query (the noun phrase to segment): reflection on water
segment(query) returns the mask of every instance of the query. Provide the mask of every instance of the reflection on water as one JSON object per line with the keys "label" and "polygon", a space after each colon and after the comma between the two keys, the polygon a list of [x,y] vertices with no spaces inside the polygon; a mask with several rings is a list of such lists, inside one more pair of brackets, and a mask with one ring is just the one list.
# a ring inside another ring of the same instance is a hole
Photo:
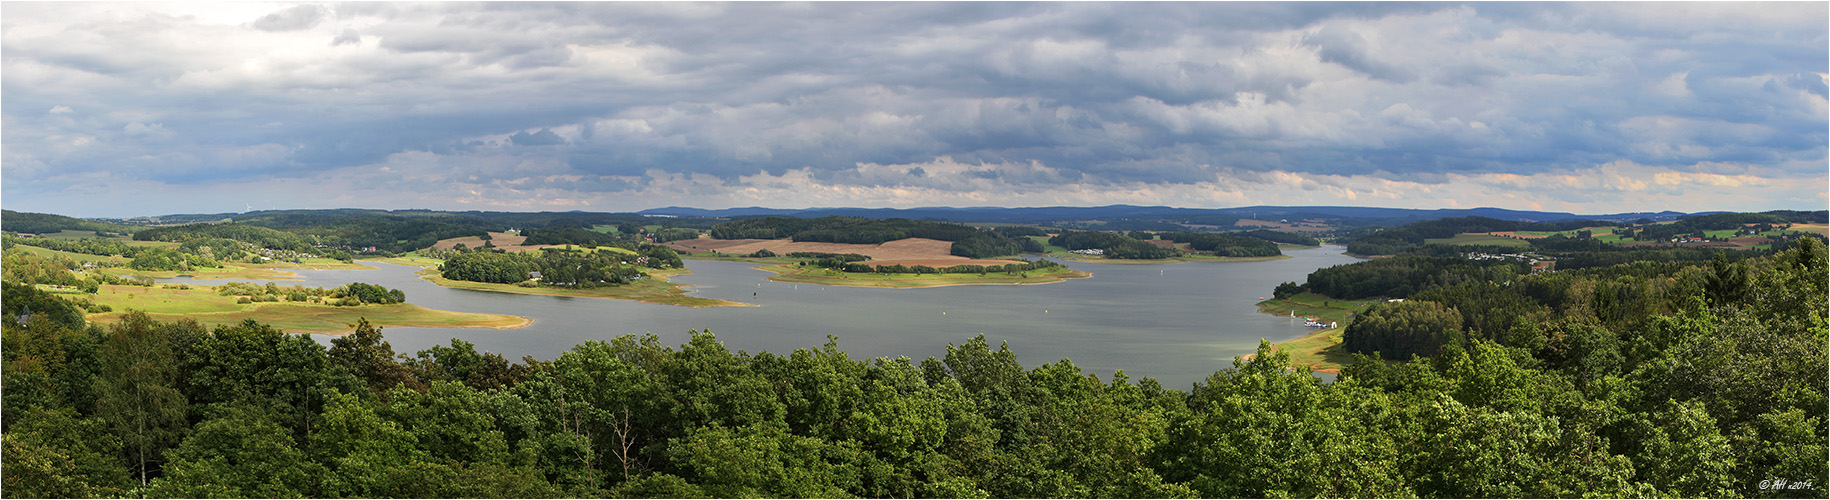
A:
{"label": "reflection on water", "polygon": [[[376,270],[300,271],[303,281],[275,281],[282,286],[336,287],[356,280],[404,290],[410,302],[435,309],[518,315],[534,319],[530,326],[514,330],[391,327],[383,332],[397,352],[410,353],[457,337],[515,360],[525,355],[547,360],[582,342],[628,334],[657,333],[664,344],[678,345],[689,339],[688,329],[711,330],[731,350],[782,352],[821,346],[831,334],[853,358],[908,356],[913,359],[944,356],[947,343],[958,344],[982,332],[993,345],[1007,342],[1026,367],[1067,359],[1105,380],[1121,368],[1133,381],[1149,375],[1170,388],[1182,388],[1229,364],[1236,355],[1253,353],[1260,338],[1278,342],[1310,333],[1298,319],[1256,313],[1255,303],[1283,281],[1301,282],[1314,269],[1353,262],[1338,246],[1286,251],[1293,259],[1235,263],[1119,264],[1067,263],[1069,267],[1093,273],[1093,278],[1030,286],[990,285],[894,290],[769,282],[752,264],[715,261],[687,261],[694,274],[673,278],[701,296],[757,304],[761,307],[688,308],[616,300],[526,295],[442,288],[415,276],[413,267],[379,264]],[[231,280],[172,279],[159,281],[216,284]]]}

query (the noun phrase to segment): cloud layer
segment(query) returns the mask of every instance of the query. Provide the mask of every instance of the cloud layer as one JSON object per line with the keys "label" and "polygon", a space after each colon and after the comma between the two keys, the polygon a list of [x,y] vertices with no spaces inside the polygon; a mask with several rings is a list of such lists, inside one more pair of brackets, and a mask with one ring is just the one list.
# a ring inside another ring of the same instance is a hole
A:
{"label": "cloud layer", "polygon": [[1097,3],[515,4],[4,4],[0,18],[0,112],[4,121],[0,181],[8,208],[92,216],[332,207],[615,211],[670,205],[721,207],[1152,204],[1205,207],[1263,204],[1341,204],[1419,208],[1491,206],[1583,212],[1816,208],[1826,205],[1828,7],[1822,3],[1544,4]]}

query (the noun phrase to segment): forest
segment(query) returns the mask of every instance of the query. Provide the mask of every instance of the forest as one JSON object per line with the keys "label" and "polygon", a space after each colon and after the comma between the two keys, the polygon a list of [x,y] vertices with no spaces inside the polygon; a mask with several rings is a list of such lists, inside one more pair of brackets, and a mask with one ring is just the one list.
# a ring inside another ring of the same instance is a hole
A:
{"label": "forest", "polygon": [[[192,321],[160,322],[131,311],[113,325],[87,324],[82,303],[39,289],[31,283],[92,287],[124,278],[87,270],[67,256],[6,252],[0,312],[0,497],[380,497],[401,498],[740,497],[1152,498],[1165,497],[1705,497],[1824,498],[1829,495],[1830,267],[1823,239],[1803,236],[1757,250],[1619,247],[1540,238],[1529,249],[1414,244],[1391,257],[1324,269],[1274,290],[1279,297],[1306,291],[1336,298],[1389,297],[1349,321],[1342,343],[1356,360],[1326,383],[1266,343],[1189,387],[1165,387],[1153,379],[1091,373],[1064,359],[1039,364],[980,336],[947,345],[943,357],[856,359],[841,349],[843,335],[788,353],[732,351],[710,332],[694,332],[682,345],[665,345],[653,334],[582,343],[549,359],[510,360],[460,340],[416,352],[396,352],[379,329],[364,322],[326,344],[252,321],[209,328]],[[681,265],[673,251],[650,244],[635,251],[453,252],[443,272],[509,284],[540,271],[546,284],[610,283],[639,258],[652,267]],[[147,236],[189,241],[171,254],[218,257],[246,238],[286,245],[256,225],[180,226]],[[405,300],[399,291],[355,282],[335,289],[239,285],[224,290],[256,297],[319,294],[365,301]],[[787,256],[843,267],[866,265],[843,253]],[[1078,246],[1118,237],[1157,249],[1122,234],[1074,232]],[[1533,272],[1531,259],[1556,259],[1555,272]],[[1532,257],[1472,258],[1473,253],[1530,252]],[[1768,214],[1776,225],[1817,214]],[[1743,224],[1721,216],[1688,224]],[[999,237],[1028,240],[1020,228]]]}
{"label": "forest", "polygon": [[629,283],[644,276],[643,267],[664,269],[683,267],[681,259],[673,250],[657,245],[644,245],[631,254],[608,251],[591,251],[547,248],[537,252],[521,252],[513,253],[483,250],[459,253],[448,258],[438,267],[442,277],[449,279],[467,281],[572,288],[591,288]]}
{"label": "forest", "polygon": [[[1364,358],[1326,384],[1263,343],[1257,353],[1181,390],[1117,373],[1103,379],[1063,359],[1026,368],[1008,347],[994,347],[981,336],[948,347],[941,358],[852,359],[837,340],[787,353],[731,351],[707,331],[678,346],[663,345],[652,335],[586,342],[548,361],[503,359],[459,340],[412,354],[394,352],[378,330],[365,324],[327,346],[251,322],[207,330],[191,322],[159,323],[134,314],[105,329],[60,316],[33,290],[7,290],[3,325],[5,495],[12,497],[138,496],[181,497],[1239,497],[1825,497],[1825,251],[1814,239],[1778,254],[1696,271],[1703,285],[1671,287],[1622,327],[1597,314],[1605,288],[1581,276],[1523,287],[1552,298],[1562,319],[1543,326],[1518,315],[1502,333],[1459,324],[1434,355],[1392,364]],[[1403,320],[1447,325],[1491,295]],[[25,302],[39,303],[29,321],[17,320]]]}
{"label": "forest", "polygon": [[1050,245],[1058,246],[1073,250],[1100,249],[1105,257],[1116,259],[1136,259],[1149,260],[1164,259],[1175,256],[1177,252],[1173,249],[1158,247],[1123,234],[1098,231],[1065,231],[1048,239]]}

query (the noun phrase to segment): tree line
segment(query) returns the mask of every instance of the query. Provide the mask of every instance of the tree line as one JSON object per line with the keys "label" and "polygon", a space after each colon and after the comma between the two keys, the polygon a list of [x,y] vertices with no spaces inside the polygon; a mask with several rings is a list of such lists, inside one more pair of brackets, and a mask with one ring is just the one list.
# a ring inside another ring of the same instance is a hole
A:
{"label": "tree line", "polygon": [[1731,497],[1823,498],[1826,466],[1823,258],[1803,251],[1749,264],[1746,294],[1651,316],[1645,332],[1615,335],[1584,321],[1548,327],[1546,350],[1531,351],[1480,336],[1448,343],[1434,356],[1394,365],[1364,359],[1324,384],[1268,345],[1180,391],[1118,372],[1105,379],[1064,360],[1025,367],[1008,346],[994,347],[982,335],[948,347],[941,357],[853,359],[833,341],[783,354],[734,352],[705,331],[673,347],[650,335],[587,341],[548,361],[505,359],[458,340],[411,354],[398,353],[366,322],[328,346],[251,322],[206,329],[189,320],[163,324],[132,313],[108,328],[37,315],[21,325],[10,302],[0,325],[6,495],[14,497],[135,496],[186,497],[1115,497]]}
{"label": "tree line", "polygon": [[873,219],[857,217],[831,216],[809,219],[784,216],[764,216],[738,220],[712,226],[711,237],[718,239],[775,239],[788,238],[798,242],[811,242],[875,244],[909,238],[925,238],[946,241],[959,241],[978,233],[979,229],[958,224],[904,219]]}
{"label": "tree line", "polygon": [[1191,250],[1210,253],[1217,256],[1228,257],[1254,257],[1283,255],[1275,243],[1279,240],[1304,242],[1320,244],[1312,239],[1293,234],[1263,230],[1241,233],[1204,233],[1188,232],[1166,233],[1159,235],[1164,238],[1179,243],[1188,243]]}

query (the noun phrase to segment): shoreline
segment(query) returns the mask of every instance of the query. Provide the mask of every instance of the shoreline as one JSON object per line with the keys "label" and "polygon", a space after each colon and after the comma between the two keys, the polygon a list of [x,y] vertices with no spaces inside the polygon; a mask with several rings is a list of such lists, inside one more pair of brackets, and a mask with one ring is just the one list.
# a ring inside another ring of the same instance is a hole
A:
{"label": "shoreline", "polygon": [[[672,282],[670,278],[679,275],[691,274],[690,270],[683,268],[676,270],[657,270],[650,272],[647,280],[611,287],[584,289],[566,289],[543,287],[526,288],[511,284],[486,283],[446,279],[439,275],[433,263],[400,258],[393,258],[399,262],[380,260],[374,262],[422,268],[415,275],[440,287],[489,292],[602,299],[627,300],[645,303],[698,308],[709,307],[757,307],[753,304],[687,295],[691,286]],[[644,296],[642,292],[650,292],[651,296]]]}
{"label": "shoreline", "polygon": [[501,330],[518,329],[532,324],[534,319],[522,316],[434,309],[408,302],[392,304],[368,304],[356,306],[337,306],[306,302],[266,302],[240,303],[232,296],[217,296],[216,287],[207,285],[190,285],[184,288],[161,287],[157,288],[122,285],[104,285],[104,292],[96,297],[97,302],[112,305],[119,312],[84,313],[85,320],[100,324],[114,323],[129,311],[140,311],[157,320],[166,321],[193,319],[208,325],[234,325],[246,320],[256,320],[288,333],[305,333],[335,336],[348,335],[360,319],[368,319],[372,325],[385,327],[482,328]]}
{"label": "shoreline", "polygon": [[[1298,316],[1318,318],[1322,321],[1338,322],[1342,326],[1322,329],[1295,338],[1273,343],[1272,348],[1290,354],[1291,368],[1307,367],[1315,372],[1337,374],[1352,358],[1340,348],[1342,337],[1354,314],[1377,301],[1372,299],[1352,300],[1338,300],[1306,292],[1283,299],[1268,299],[1257,303],[1258,312],[1278,316],[1294,313]],[[1245,354],[1243,359],[1251,359],[1255,354]],[[1339,303],[1345,307],[1337,307],[1334,303]]]}

